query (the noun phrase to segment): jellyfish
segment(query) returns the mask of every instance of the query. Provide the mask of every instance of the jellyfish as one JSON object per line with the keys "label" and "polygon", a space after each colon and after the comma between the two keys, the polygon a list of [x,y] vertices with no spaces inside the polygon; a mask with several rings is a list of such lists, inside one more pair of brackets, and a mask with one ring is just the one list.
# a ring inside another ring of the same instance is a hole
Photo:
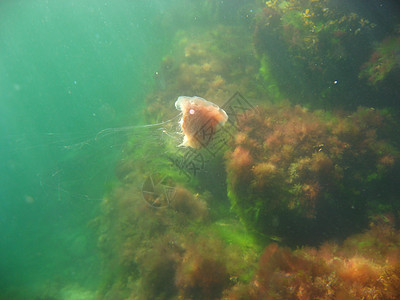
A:
{"label": "jellyfish", "polygon": [[190,147],[199,149],[208,145],[214,136],[218,129],[218,126],[223,126],[228,119],[226,112],[217,105],[200,97],[194,96],[195,97],[180,96],[175,103],[175,107],[182,112],[182,116],[179,122],[182,132],[184,136],[183,141],[179,146]]}
{"label": "jellyfish", "polygon": [[[196,96],[191,97],[187,96],[179,96],[174,105],[181,113],[171,119],[159,123],[143,125],[130,126],[118,128],[108,128],[101,131],[96,135],[96,140],[103,138],[111,134],[126,132],[133,132],[139,129],[148,129],[145,135],[148,137],[158,137],[166,136],[171,139],[180,147],[190,147],[196,149],[200,149],[206,146],[211,142],[219,127],[224,125],[228,119],[226,112],[217,105],[200,97]],[[179,142],[183,134],[183,142]]]}
{"label": "jellyfish", "polygon": [[[209,145],[220,126],[224,125],[228,118],[224,110],[213,103],[199,97],[179,96],[174,105],[178,111],[172,118],[159,123],[110,128],[106,128],[96,133],[81,131],[65,135],[52,132],[45,133],[34,138],[39,143],[27,148],[24,143],[26,139],[20,138],[20,151],[51,151],[63,157],[48,169],[44,169],[37,174],[41,188],[48,199],[64,199],[79,198],[83,200],[98,199],[94,196],[81,192],[73,185],[94,180],[93,185],[98,181],[106,181],[114,174],[122,174],[126,170],[118,164],[124,166],[125,158],[121,160],[121,154],[136,149],[144,154],[139,158],[143,161],[155,161],[155,157],[165,155],[166,159],[155,162],[155,164],[171,164],[171,158],[181,157],[176,153],[184,153],[192,149],[198,150]],[[76,169],[84,165],[88,167],[77,177]],[[168,198],[158,198],[151,194],[157,202],[168,201]],[[155,169],[148,172],[159,171]]]}

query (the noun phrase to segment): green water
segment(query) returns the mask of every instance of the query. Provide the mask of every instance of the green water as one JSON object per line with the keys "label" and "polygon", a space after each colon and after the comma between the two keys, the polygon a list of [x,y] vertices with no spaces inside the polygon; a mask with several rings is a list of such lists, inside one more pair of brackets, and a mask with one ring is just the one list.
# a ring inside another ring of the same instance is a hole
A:
{"label": "green water", "polygon": [[[97,244],[99,235],[96,217],[101,215],[100,206],[103,196],[115,186],[114,170],[130,135],[140,134],[144,122],[145,98],[153,91],[168,90],[159,72],[163,58],[184,56],[172,42],[183,31],[180,37],[187,42],[194,32],[212,32],[216,25],[241,26],[241,31],[216,29],[213,34],[227,34],[229,38],[209,47],[221,61],[231,61],[226,51],[242,53],[231,46],[250,40],[248,32],[255,36],[256,12],[261,13],[266,7],[265,1],[125,0],[52,0],[1,0],[0,5],[0,270],[0,299],[85,299],[94,299],[100,285],[103,262],[113,259],[102,257]],[[281,61],[270,61],[256,54],[252,41],[242,49],[252,49],[231,66],[222,66],[225,86],[242,81],[254,90],[247,89],[249,99],[261,92],[266,99],[277,101],[301,91],[304,98],[295,99],[300,105],[333,108],[336,102],[328,103],[336,95],[350,95],[352,102],[348,103],[347,99],[336,99],[338,103],[351,110],[360,105],[387,108],[394,111],[399,109],[397,79],[389,77],[382,89],[369,87],[361,92],[348,81],[337,78],[337,74],[324,74],[328,79],[319,85],[303,86],[310,82],[305,74],[292,72],[290,61],[294,57],[281,55]],[[372,47],[386,35],[399,33],[394,25],[399,19],[399,15],[392,11],[386,24],[387,2],[382,1],[383,14],[374,13],[379,4],[369,1],[370,6],[363,6],[362,1],[351,1],[345,11],[358,13],[378,24],[376,31],[368,38],[377,39],[367,45]],[[262,50],[276,56],[280,52],[279,45],[264,45],[260,44]],[[350,53],[365,54],[367,60],[372,49],[345,49]],[[171,109],[175,112],[173,105],[176,98],[151,102],[154,106],[171,100]],[[294,25],[304,16],[305,11],[292,16]],[[194,76],[187,85],[181,85],[193,95],[190,86],[198,78]],[[275,83],[274,75],[281,80],[279,88],[289,87],[280,91]],[[108,128],[127,128],[127,131],[113,131]],[[201,79],[209,78],[204,68]],[[310,102],[300,103],[306,97],[311,97]],[[258,65],[254,67],[245,65],[249,61]],[[198,66],[194,57],[191,63],[199,70]],[[328,52],[333,57],[339,56],[334,51]],[[342,33],[335,29],[338,40]],[[222,44],[230,38],[232,43]],[[244,33],[246,37],[236,37]],[[333,61],[330,67],[335,70]],[[394,69],[398,70],[399,61]]]}
{"label": "green water", "polygon": [[56,284],[64,285],[69,282],[79,282],[85,287],[95,286],[100,266],[93,229],[88,223],[98,212],[98,205],[105,188],[113,178],[113,162],[118,156],[118,152],[100,143],[88,146],[78,143],[92,139],[100,129],[139,124],[146,93],[153,84],[153,75],[168,44],[168,35],[159,30],[160,14],[165,4],[148,1],[30,1],[0,1],[0,140],[1,144],[0,185],[0,251],[1,255],[0,280],[0,290],[15,291],[32,290],[39,288],[56,289]]}

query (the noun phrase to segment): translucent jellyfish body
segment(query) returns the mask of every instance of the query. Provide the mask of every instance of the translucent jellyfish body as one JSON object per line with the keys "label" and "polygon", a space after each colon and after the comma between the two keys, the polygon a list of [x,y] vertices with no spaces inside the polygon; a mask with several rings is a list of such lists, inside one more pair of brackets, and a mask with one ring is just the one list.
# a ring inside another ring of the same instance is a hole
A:
{"label": "translucent jellyfish body", "polygon": [[180,146],[186,146],[198,149],[208,145],[216,133],[219,126],[223,126],[228,119],[226,112],[217,105],[202,98],[196,96],[192,97],[184,96],[180,96],[175,103],[175,107],[182,112],[182,116],[180,123],[181,128],[184,138]]}

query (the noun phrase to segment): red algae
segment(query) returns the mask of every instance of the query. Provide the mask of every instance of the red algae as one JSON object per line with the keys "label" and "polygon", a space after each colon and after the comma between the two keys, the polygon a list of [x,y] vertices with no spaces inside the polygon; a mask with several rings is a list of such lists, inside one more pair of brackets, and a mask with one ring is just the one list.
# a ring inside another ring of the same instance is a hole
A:
{"label": "red algae", "polygon": [[232,205],[247,227],[263,236],[281,237],[288,245],[297,245],[315,243],[330,236],[344,237],[366,227],[370,207],[378,206],[379,192],[362,195],[363,192],[392,180],[390,174],[396,170],[400,156],[395,144],[391,140],[386,138],[391,132],[391,118],[383,112],[362,108],[348,117],[325,115],[321,111],[311,112],[299,106],[277,105],[268,105],[238,116],[240,126],[240,130],[232,140],[231,149],[226,155],[229,194]]}
{"label": "red algae", "polygon": [[241,168],[250,166],[252,162],[252,157],[251,159],[250,151],[240,146],[238,146],[233,152],[231,158],[232,163],[231,163],[230,167],[236,170],[240,170]]}
{"label": "red algae", "polygon": [[197,195],[193,195],[189,190],[179,186],[175,188],[173,200],[171,204],[171,208],[176,211],[183,220],[184,221],[188,219],[191,220],[202,220],[206,218],[208,214],[208,208],[206,202]]}
{"label": "red algae", "polygon": [[[349,237],[342,246],[331,242],[326,242],[318,248],[311,248],[307,247],[292,251],[288,248],[279,246],[273,243],[266,247],[264,252],[259,261],[259,268],[251,282],[247,285],[235,286],[227,295],[227,299],[354,299],[400,299],[400,275],[399,250],[400,235],[399,231],[395,229],[392,224],[383,224],[379,222],[371,225],[371,229],[361,235]],[[397,243],[394,253],[390,251],[370,251],[381,243],[390,249],[392,242]],[[365,243],[369,244],[369,250],[352,246],[355,243],[360,246]]]}
{"label": "red algae", "polygon": [[[180,292],[183,297],[182,299],[218,299],[221,297],[223,290],[229,285],[229,275],[223,262],[209,258],[205,258],[201,256],[194,257],[182,265],[183,269],[178,271],[176,283],[180,290]],[[185,266],[189,263],[189,266]]]}

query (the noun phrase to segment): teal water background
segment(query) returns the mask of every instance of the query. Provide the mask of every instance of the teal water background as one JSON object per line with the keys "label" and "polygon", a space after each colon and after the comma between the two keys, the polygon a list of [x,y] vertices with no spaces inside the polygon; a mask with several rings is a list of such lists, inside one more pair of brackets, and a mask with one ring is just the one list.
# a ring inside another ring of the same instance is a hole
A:
{"label": "teal water background", "polygon": [[[70,0],[2,0],[0,4],[0,262],[0,299],[14,299],[8,295],[18,295],[25,300],[27,294],[34,295],[37,289],[39,295],[55,295],[54,291],[70,284],[76,284],[93,291],[97,289],[101,268],[101,259],[97,249],[96,230],[92,221],[99,213],[99,204],[108,188],[114,181],[114,169],[120,154],[123,137],[111,135],[96,139],[103,129],[143,124],[144,99],[154,86],[164,84],[157,75],[161,59],[177,48],[170,42],[177,31],[193,26],[200,29],[212,27],[215,20],[222,24],[246,24],[254,13],[252,4],[246,5],[246,1],[204,1],[176,0],[172,1],[152,0],[137,1],[127,0]],[[376,14],[374,9],[366,9],[362,0],[348,2],[350,11],[361,12],[376,23],[385,23],[386,14]],[[354,99],[354,107],[363,103],[364,99]],[[398,99],[390,99],[398,108]]]}
{"label": "teal water background", "polygon": [[153,76],[168,45],[168,35],[160,29],[165,9],[174,3],[148,1],[9,1],[0,1],[0,151],[1,158],[0,171],[0,289],[4,294],[8,291],[41,288],[49,282],[78,282],[88,286],[96,284],[100,264],[97,256],[94,230],[88,223],[98,212],[98,205],[104,191],[113,178],[114,161],[118,156],[118,150],[111,149],[110,142],[89,144],[99,131],[105,128],[132,125],[140,123],[145,94],[154,83]]}

